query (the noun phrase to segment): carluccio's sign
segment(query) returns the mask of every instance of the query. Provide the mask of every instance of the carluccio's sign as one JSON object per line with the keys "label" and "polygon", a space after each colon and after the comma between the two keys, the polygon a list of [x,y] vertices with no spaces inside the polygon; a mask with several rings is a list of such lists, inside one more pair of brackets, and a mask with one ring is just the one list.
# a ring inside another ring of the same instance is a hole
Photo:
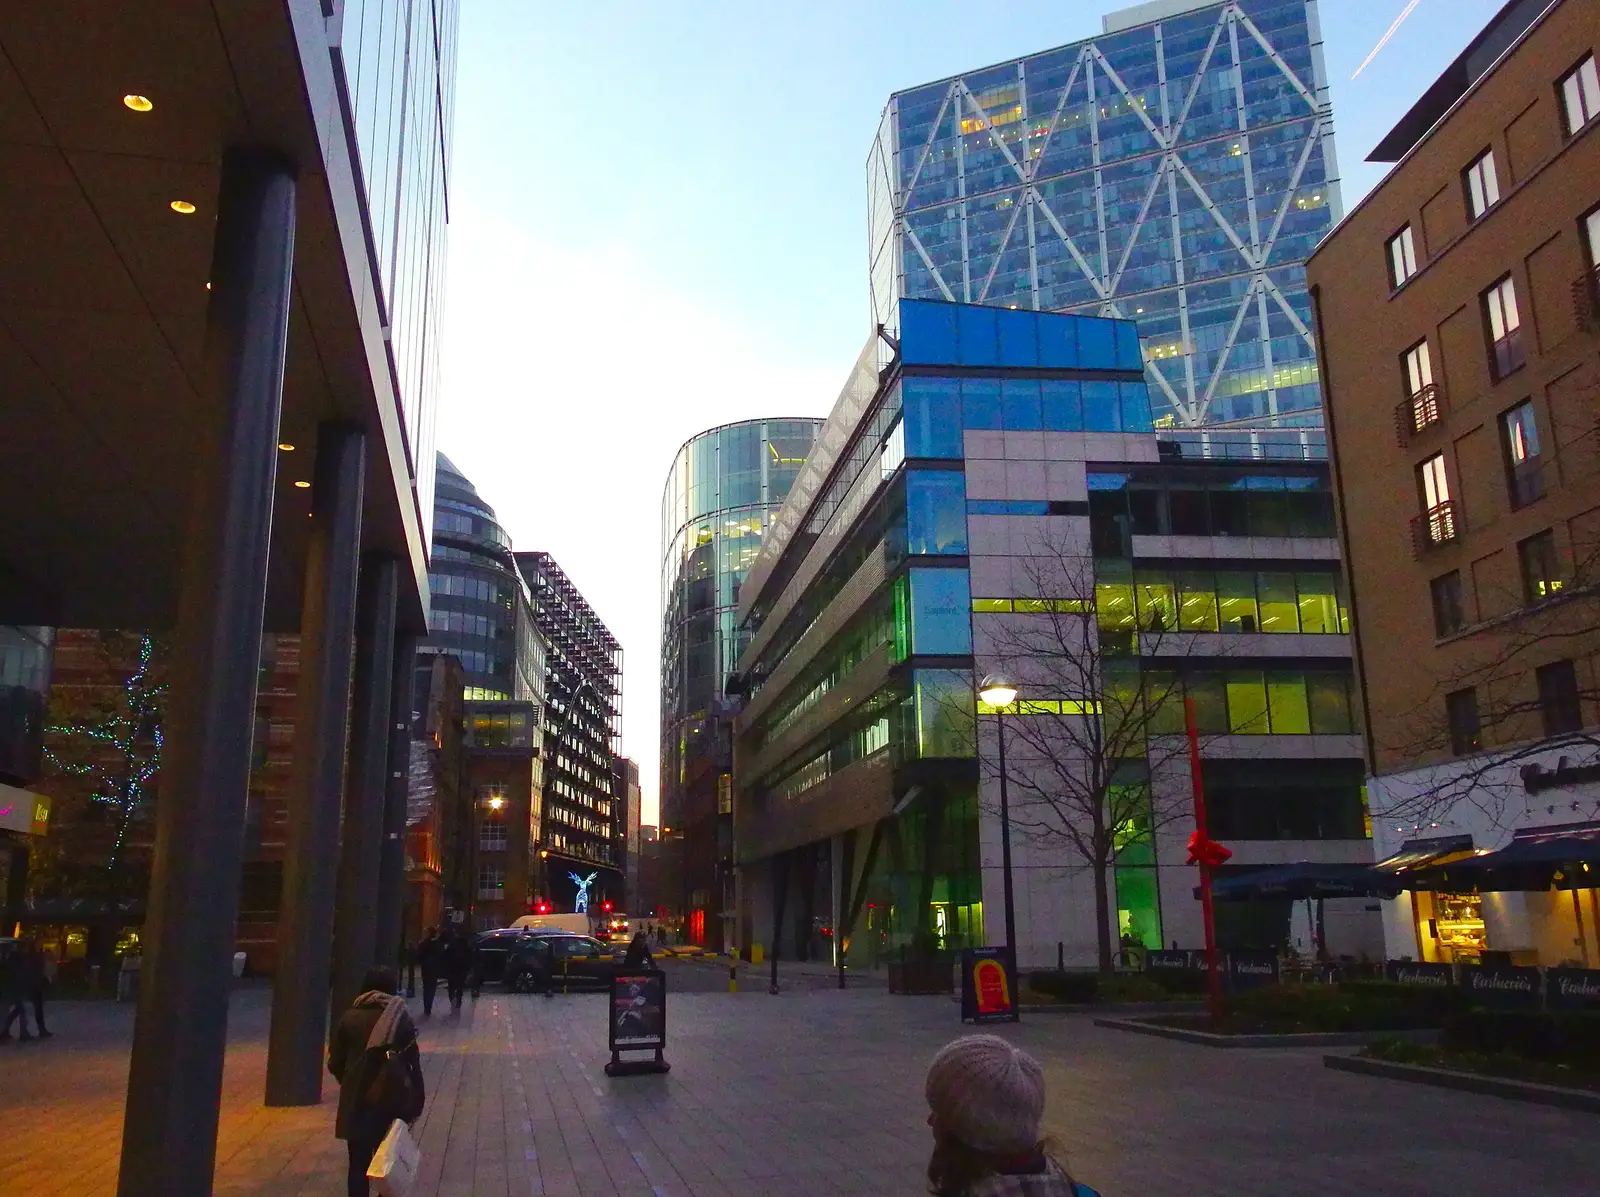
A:
{"label": "carluccio's sign", "polygon": [[0,829],[30,835],[45,835],[48,829],[51,807],[51,798],[0,783]]}

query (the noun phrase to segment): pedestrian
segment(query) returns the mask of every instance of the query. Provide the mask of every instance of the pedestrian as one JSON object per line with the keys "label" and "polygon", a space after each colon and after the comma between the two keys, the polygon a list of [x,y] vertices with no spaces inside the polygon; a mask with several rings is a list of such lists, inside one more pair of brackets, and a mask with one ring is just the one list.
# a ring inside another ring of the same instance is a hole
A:
{"label": "pedestrian", "polygon": [[53,1038],[53,1033],[46,1029],[44,1011],[45,992],[53,980],[56,965],[53,956],[46,953],[41,944],[34,940],[29,942],[23,965],[23,979],[34,1014],[36,1036],[41,1039]]}
{"label": "pedestrian", "polygon": [[451,927],[447,932],[442,950],[445,979],[452,1012],[459,1013],[462,1005],[466,981],[472,965],[472,946],[458,929]]}
{"label": "pedestrian", "polygon": [[396,969],[376,965],[363,978],[362,992],[336,1024],[330,1043],[328,1067],[341,1086],[334,1134],[348,1144],[347,1197],[368,1197],[367,1169],[395,1119],[411,1124],[423,1111],[425,1092],[416,1032],[403,998],[395,996],[400,984]]}
{"label": "pedestrian", "polygon": [[1035,1059],[999,1036],[983,1034],[957,1038],[936,1055],[924,1082],[934,1145],[927,1172],[930,1193],[937,1197],[1099,1197],[1092,1189],[1075,1183],[1040,1134],[1045,1101],[1043,1072]]}
{"label": "pedestrian", "polygon": [[15,941],[8,944],[0,944],[0,1010],[4,1010],[4,1022],[0,1029],[0,1043],[8,1043],[12,1040],[11,1027],[13,1021],[20,1021],[20,1039],[25,1042],[33,1038],[28,1028],[25,1000],[27,992],[24,955],[26,948],[25,941]]}
{"label": "pedestrian", "polygon": [[664,925],[658,923],[656,929],[656,940],[658,949],[664,949],[667,944],[666,930]]}
{"label": "pedestrian", "polygon": [[431,1017],[432,1010],[439,981],[444,968],[444,945],[437,928],[429,926],[415,951],[417,966],[421,970],[423,985],[423,1017]]}
{"label": "pedestrian", "polygon": [[647,935],[643,930],[634,935],[625,954],[623,964],[624,968],[632,970],[653,970],[655,966],[650,950]]}

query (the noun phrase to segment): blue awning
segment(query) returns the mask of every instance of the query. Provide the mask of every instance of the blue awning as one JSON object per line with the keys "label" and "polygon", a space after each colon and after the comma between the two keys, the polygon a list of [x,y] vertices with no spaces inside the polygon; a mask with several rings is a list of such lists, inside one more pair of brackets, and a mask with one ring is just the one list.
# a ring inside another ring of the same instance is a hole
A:
{"label": "blue awning", "polygon": [[1372,865],[1345,863],[1295,862],[1214,876],[1212,884],[1213,899],[1220,901],[1291,900],[1297,901],[1320,898],[1393,898],[1404,886],[1397,878],[1377,871]]}
{"label": "blue awning", "polygon": [[1429,868],[1418,875],[1417,883],[1427,888],[1444,891],[1471,889],[1483,891],[1544,891],[1552,888],[1600,888],[1600,821],[1526,829],[1515,833],[1511,843],[1500,850]]}

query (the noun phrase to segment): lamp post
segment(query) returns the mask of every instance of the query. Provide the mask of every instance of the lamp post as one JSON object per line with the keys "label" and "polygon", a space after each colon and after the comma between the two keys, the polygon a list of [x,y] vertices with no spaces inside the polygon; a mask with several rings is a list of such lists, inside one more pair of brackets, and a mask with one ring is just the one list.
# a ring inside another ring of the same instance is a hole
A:
{"label": "lamp post", "polygon": [[1002,875],[1004,916],[1007,947],[1011,954],[1012,968],[1016,968],[1016,942],[1007,769],[1005,755],[1005,738],[1003,709],[1011,705],[1018,697],[1018,687],[1003,674],[996,673],[985,676],[978,689],[978,699],[995,710],[998,739],[998,758],[1000,774],[1000,808],[1002,851]]}

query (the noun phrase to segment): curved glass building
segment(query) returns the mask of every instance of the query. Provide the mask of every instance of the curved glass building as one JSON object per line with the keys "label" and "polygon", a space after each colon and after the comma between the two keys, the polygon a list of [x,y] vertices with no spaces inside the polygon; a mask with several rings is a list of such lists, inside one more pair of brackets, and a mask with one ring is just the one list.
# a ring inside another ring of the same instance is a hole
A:
{"label": "curved glass building", "polygon": [[429,637],[419,651],[449,653],[462,661],[466,701],[536,701],[543,692],[544,652],[532,620],[526,587],[512,554],[511,539],[497,521],[493,508],[480,498],[474,486],[442,453],[437,455],[430,581],[432,601]]}
{"label": "curved glass building", "polygon": [[783,502],[823,423],[821,419],[771,419],[736,422],[702,432],[680,447],[668,475],[662,502],[662,638],[661,836],[672,848],[663,857],[678,866],[662,877],[663,902],[673,916],[681,915],[691,943],[721,947],[724,933],[721,916],[733,910],[730,717],[722,686],[743,648],[735,617],[740,585],[759,552],[765,527]]}

